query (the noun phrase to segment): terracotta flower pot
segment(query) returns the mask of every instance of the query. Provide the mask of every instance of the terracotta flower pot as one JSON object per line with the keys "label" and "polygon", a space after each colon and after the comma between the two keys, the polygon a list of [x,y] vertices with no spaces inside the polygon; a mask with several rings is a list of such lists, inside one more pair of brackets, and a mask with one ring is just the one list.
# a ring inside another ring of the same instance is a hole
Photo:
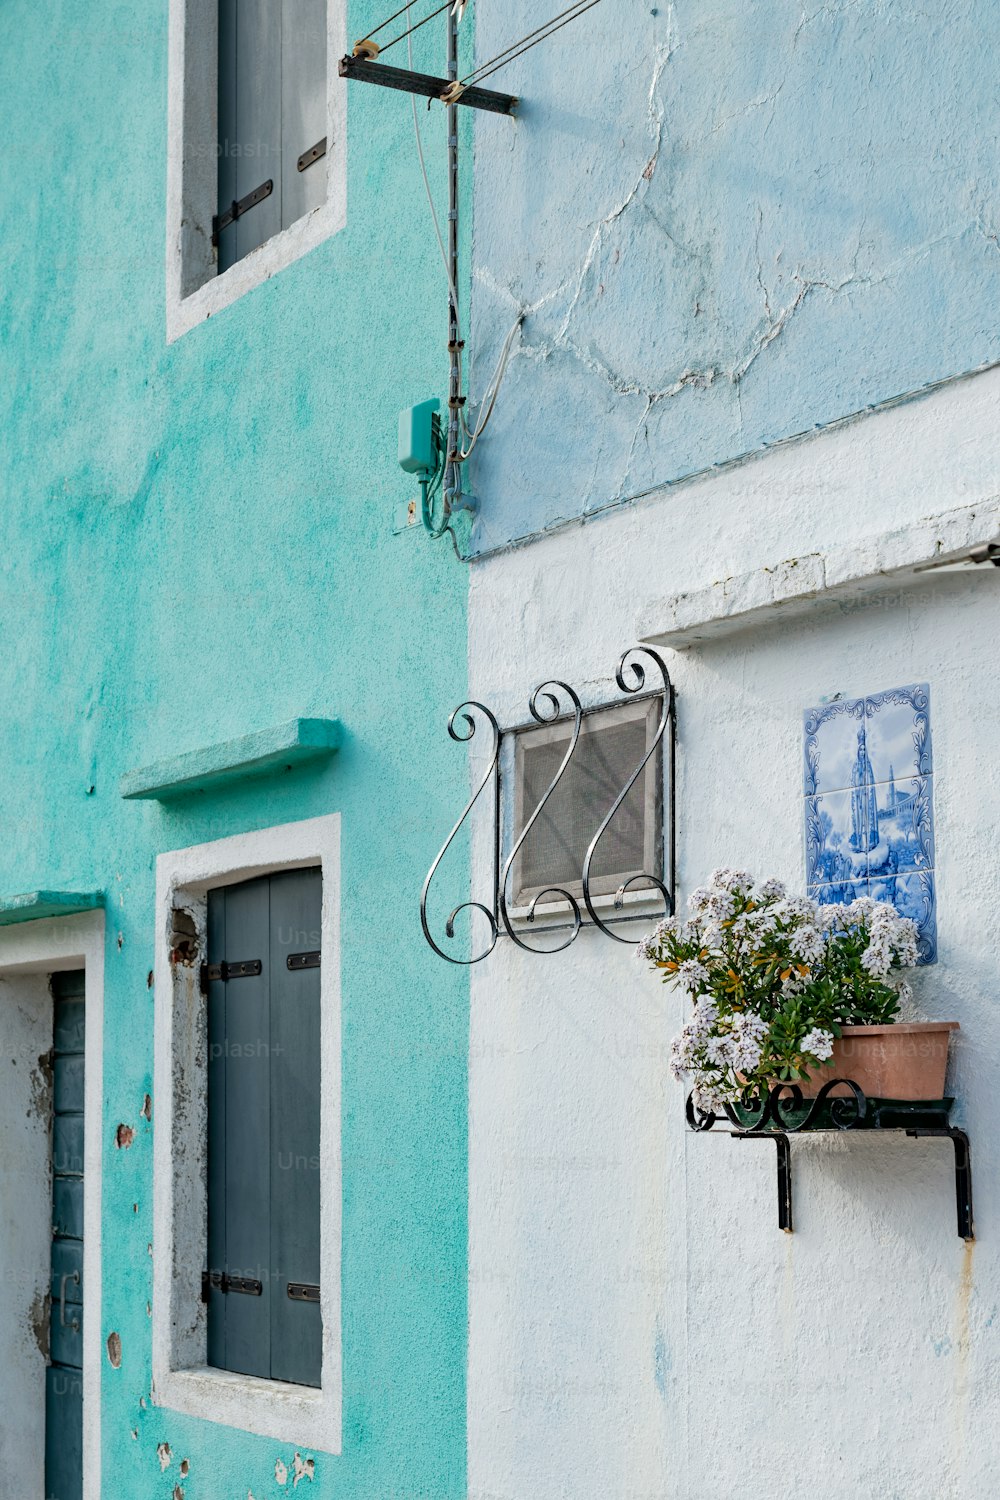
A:
{"label": "terracotta flower pot", "polygon": [[957,1021],[844,1027],[842,1038],[835,1040],[831,1059],[800,1084],[804,1097],[814,1097],[823,1084],[834,1078],[847,1078],[857,1083],[866,1096],[902,1100],[936,1100],[944,1096],[950,1034],[960,1028]]}

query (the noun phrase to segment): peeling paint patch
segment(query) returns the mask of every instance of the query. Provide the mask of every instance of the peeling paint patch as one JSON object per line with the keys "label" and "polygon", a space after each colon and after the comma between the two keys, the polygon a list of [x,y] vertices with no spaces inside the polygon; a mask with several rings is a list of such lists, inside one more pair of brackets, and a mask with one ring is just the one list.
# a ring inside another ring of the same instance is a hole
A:
{"label": "peeling paint patch", "polygon": [[38,1293],[33,1301],[29,1313],[29,1319],[33,1335],[41,1355],[47,1362],[49,1355],[50,1299],[47,1293]]}
{"label": "peeling paint patch", "polygon": [[182,1478],[186,1478],[190,1471],[190,1461],[186,1458],[181,1461],[180,1468],[180,1474]]}
{"label": "peeling paint patch", "polygon": [[[49,1051],[39,1056],[37,1066],[33,1068],[30,1076],[31,1098],[28,1114],[29,1118],[34,1117],[48,1124],[52,1110],[53,1064],[52,1053]],[[17,1060],[12,1059],[15,1065]]]}
{"label": "peeling paint patch", "polygon": [[658,1393],[662,1396],[666,1395],[667,1375],[671,1362],[664,1332],[659,1320],[657,1320],[653,1358],[655,1383]]}
{"label": "peeling paint patch", "polygon": [[275,1464],[275,1478],[277,1483],[282,1486],[287,1485],[288,1477],[288,1471],[286,1466],[282,1460],[278,1459]]}
{"label": "peeling paint patch", "polygon": [[302,1459],[296,1451],[293,1462],[294,1466],[293,1489],[297,1487],[301,1479],[306,1478],[312,1481],[314,1477],[315,1467],[315,1462],[313,1458]]}
{"label": "peeling paint patch", "polygon": [[140,1111],[141,1117],[151,1123],[152,1117],[152,1102],[150,1094],[146,1092],[142,1107]]}
{"label": "peeling paint patch", "polygon": [[197,929],[193,916],[183,909],[175,909],[172,915],[170,965],[193,966],[198,958]]}
{"label": "peeling paint patch", "polygon": [[172,1500],[184,1500],[184,1490],[179,1484],[174,1487]]}
{"label": "peeling paint patch", "polygon": [[107,1352],[109,1361],[114,1369],[118,1369],[121,1367],[122,1355],[122,1343],[120,1335],[116,1331],[112,1331],[108,1336],[107,1341]]}
{"label": "peeling paint patch", "polygon": [[157,1455],[161,1468],[161,1472],[165,1472],[171,1462],[172,1456],[170,1446],[165,1442],[161,1442],[157,1447]]}
{"label": "peeling paint patch", "polygon": [[133,1127],[124,1123],[120,1123],[117,1127],[115,1137],[116,1146],[119,1150],[130,1148],[134,1141],[135,1137],[135,1131]]}

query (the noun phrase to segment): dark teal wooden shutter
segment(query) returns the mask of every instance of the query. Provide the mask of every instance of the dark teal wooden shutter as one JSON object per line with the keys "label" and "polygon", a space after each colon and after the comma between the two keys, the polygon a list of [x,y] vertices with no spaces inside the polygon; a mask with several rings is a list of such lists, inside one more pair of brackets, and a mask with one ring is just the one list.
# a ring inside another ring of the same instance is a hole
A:
{"label": "dark teal wooden shutter", "polygon": [[[211,1286],[225,1272],[227,1256],[226,1233],[226,1089],[228,1062],[226,1048],[226,983],[220,978],[208,982],[207,993],[208,1062],[207,1067],[208,1139],[207,1203],[209,1281],[205,1288],[208,1304],[208,1363],[215,1368],[227,1369],[226,1297],[212,1293]],[[207,894],[207,963],[218,970],[226,954],[225,889],[215,889]]]}
{"label": "dark teal wooden shutter", "polygon": [[298,168],[299,159],[326,138],[327,128],[327,0],[284,0],[282,8],[282,227],[288,227],[326,200],[327,162],[325,155],[315,159],[301,172]]}
{"label": "dark teal wooden shutter", "polygon": [[288,1287],[319,1287],[320,1273],[320,968],[289,966],[288,960],[320,949],[321,883],[319,872],[305,869],[271,876],[271,1252],[275,1289],[271,1310],[271,1378],[318,1386],[320,1382],[322,1330],[319,1303],[289,1296]]}
{"label": "dark teal wooden shutter", "polygon": [[225,1063],[225,1111],[210,1113],[210,1173],[214,1177],[213,1144],[220,1155],[215,1130],[224,1131],[221,1152],[224,1162],[225,1190],[223,1203],[209,1201],[210,1242],[214,1250],[221,1236],[226,1250],[221,1268],[227,1276],[260,1283],[261,1295],[223,1294],[211,1300],[224,1305],[226,1370],[268,1377],[270,1353],[269,1326],[271,1287],[269,1275],[269,1074],[268,881],[265,877],[225,889],[225,963],[260,960],[261,974],[222,982],[224,1019],[221,1048]]}
{"label": "dark teal wooden shutter", "polygon": [[85,973],[81,970],[52,975],[54,1004],[53,1053],[52,1229],[50,1299],[50,1363],[46,1374],[45,1496],[50,1500],[78,1500],[82,1493],[82,1389],[84,1130]]}
{"label": "dark teal wooden shutter", "polygon": [[217,230],[219,271],[223,271],[326,199],[326,160],[321,156],[300,172],[298,160],[326,136],[327,0],[286,0],[279,6],[272,0],[219,0],[218,93],[218,212],[220,219],[270,181],[271,191]]}
{"label": "dark teal wooden shutter", "polygon": [[320,1384],[322,1331],[318,1293],[320,1270],[320,974],[321,876],[318,870],[286,872],[210,892],[208,902],[208,1350],[209,1364],[231,1371],[311,1385]]}

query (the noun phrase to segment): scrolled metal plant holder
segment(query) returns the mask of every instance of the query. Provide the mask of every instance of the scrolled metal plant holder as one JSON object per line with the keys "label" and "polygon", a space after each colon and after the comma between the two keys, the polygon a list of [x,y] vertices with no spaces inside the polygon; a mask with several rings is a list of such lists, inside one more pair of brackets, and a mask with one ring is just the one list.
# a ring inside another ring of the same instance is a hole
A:
{"label": "scrolled metal plant holder", "polygon": [[506,933],[519,948],[532,953],[554,953],[562,951],[575,941],[583,922],[578,902],[568,890],[555,886],[549,887],[536,894],[527,910],[526,919],[529,924],[534,921],[538,902],[545,896],[555,896],[569,903],[573,921],[572,929],[564,941],[552,947],[537,948],[528,943],[517,933],[509,915],[507,894],[511,871],[521,847],[564,776],[575,751],[580,737],[583,713],[581,701],[575,691],[566,683],[554,679],[537,686],[529,701],[529,712],[541,727],[562,718],[558,693],[564,693],[572,706],[574,721],[570,742],[556,773],[544,795],[516,839],[504,864],[499,883],[499,911]]}
{"label": "scrolled metal plant holder", "polygon": [[[805,1099],[798,1084],[783,1082],[774,1085],[763,1097],[747,1096],[738,1103],[724,1102],[722,1107],[726,1117],[739,1133],[756,1133],[770,1126],[783,1132],[796,1133],[807,1131],[815,1125],[827,1105],[832,1126],[838,1130],[851,1130],[864,1122],[868,1111],[868,1100],[858,1084],[852,1080],[838,1078],[825,1083],[812,1098]],[[716,1112],[700,1110],[691,1093],[685,1105],[687,1124],[698,1133],[710,1130],[720,1117]],[[848,1095],[833,1095],[836,1088],[847,1088]],[[800,1118],[795,1117],[804,1107],[805,1111]]]}
{"label": "scrolled metal plant holder", "polygon": [[[616,682],[621,692],[632,695],[642,692],[646,682],[646,669],[636,658],[646,656],[652,661],[663,682],[663,704],[658,726],[645,756],[620,793],[588,846],[582,872],[582,887],[584,902],[590,918],[600,931],[613,940],[632,946],[634,939],[617,935],[599,915],[591,895],[591,868],[595,853],[610,824],[655,753],[671,720],[674,703],[674,690],[667,668],[661,657],[651,648],[642,646],[630,649],[621,658],[616,673]],[[644,881],[660,893],[665,905],[664,916],[672,915],[675,908],[674,894],[659,877],[644,872],[632,877],[619,887],[614,899],[615,910],[622,908],[626,891],[640,881]],[[632,673],[632,682],[628,680],[626,673]]]}
{"label": "scrolled metal plant holder", "polygon": [[[475,710],[481,713],[489,723],[493,738],[489,766],[432,864],[424,883],[420,904],[421,925],[428,944],[440,957],[453,964],[469,966],[482,960],[492,952],[498,939],[499,931],[495,912],[499,857],[499,846],[495,839],[494,856],[494,896],[492,908],[474,900],[461,903],[452,910],[445,926],[446,937],[454,940],[456,919],[462,911],[478,912],[486,917],[490,931],[490,941],[484,950],[470,958],[458,958],[442,949],[432,936],[427,915],[427,899],[432,881],[447,851],[484,790],[492,782],[494,789],[494,808],[495,830],[499,825],[499,766],[501,731],[497,719],[486,706],[474,700],[470,700],[456,707],[448,721],[448,733],[455,742],[468,743],[476,735],[476,722],[469,710]],[[464,731],[455,724],[464,726]]]}
{"label": "scrolled metal plant holder", "polygon": [[[967,1243],[974,1239],[970,1137],[964,1129],[949,1124],[952,1098],[935,1101],[869,1098],[854,1080],[839,1077],[824,1084],[813,1098],[805,1099],[797,1084],[778,1083],[762,1097],[748,1095],[738,1102],[726,1102],[721,1106],[732,1137],[743,1140],[772,1140],[777,1149],[778,1227],[789,1233],[793,1231],[792,1172],[789,1136],[807,1133],[840,1133],[895,1132],[911,1138],[949,1139],[953,1148],[957,1232]],[[692,1131],[705,1135],[723,1117],[716,1112],[699,1108],[692,1092],[685,1103],[686,1122]],[[837,1088],[847,1090],[846,1094],[833,1094]]]}

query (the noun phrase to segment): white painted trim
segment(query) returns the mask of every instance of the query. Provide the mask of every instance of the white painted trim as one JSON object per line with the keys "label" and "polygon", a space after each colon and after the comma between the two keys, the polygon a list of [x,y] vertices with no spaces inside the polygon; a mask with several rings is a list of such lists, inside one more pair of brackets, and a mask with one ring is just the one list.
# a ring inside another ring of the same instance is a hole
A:
{"label": "white painted trim", "polygon": [[[822,603],[849,604],[926,582],[921,565],[961,560],[961,553],[996,539],[1000,530],[1000,497],[925,518],[916,523],[826,552],[812,552],[713,583],[696,590],[674,594],[641,610],[636,626],[639,639],[678,650],[780,619],[786,621],[810,614]],[[980,576],[995,576],[989,566],[983,567]]]}
{"label": "white painted trim", "polygon": [[169,0],[167,183],[166,307],[167,341],[172,342],[323,242],[346,225],[347,195],[346,82],[338,77],[338,60],[347,51],[345,0],[328,0],[326,202],[220,274],[211,240],[212,218],[217,210],[217,86],[218,10],[215,0]]}
{"label": "white painted trim", "polygon": [[[104,912],[89,912],[70,917],[56,917],[0,928],[0,976],[7,980],[21,973],[49,973],[82,967],[85,971],[86,1036],[85,1049],[83,1393],[83,1500],[101,1500],[101,1393],[103,1340],[101,1287],[102,1263],[101,1226],[103,1108],[104,968]],[[35,1466],[41,1474],[39,1455]]]}
{"label": "white painted trim", "polygon": [[[157,858],[154,1031],[155,1037],[154,1079],[157,1122],[154,1144],[153,1400],[159,1406],[315,1451],[341,1452],[342,1358],[341,1307],[341,1049],[339,813],[164,853]],[[207,1316],[199,1295],[207,1238],[206,1186],[207,1130],[206,1011],[199,984],[199,955],[191,963],[170,965],[171,913],[180,906],[194,917],[203,953],[207,889],[244,880],[273,870],[321,866],[323,881],[321,999],[321,1284],[323,1346],[320,1390],[214,1370],[207,1366]]]}

